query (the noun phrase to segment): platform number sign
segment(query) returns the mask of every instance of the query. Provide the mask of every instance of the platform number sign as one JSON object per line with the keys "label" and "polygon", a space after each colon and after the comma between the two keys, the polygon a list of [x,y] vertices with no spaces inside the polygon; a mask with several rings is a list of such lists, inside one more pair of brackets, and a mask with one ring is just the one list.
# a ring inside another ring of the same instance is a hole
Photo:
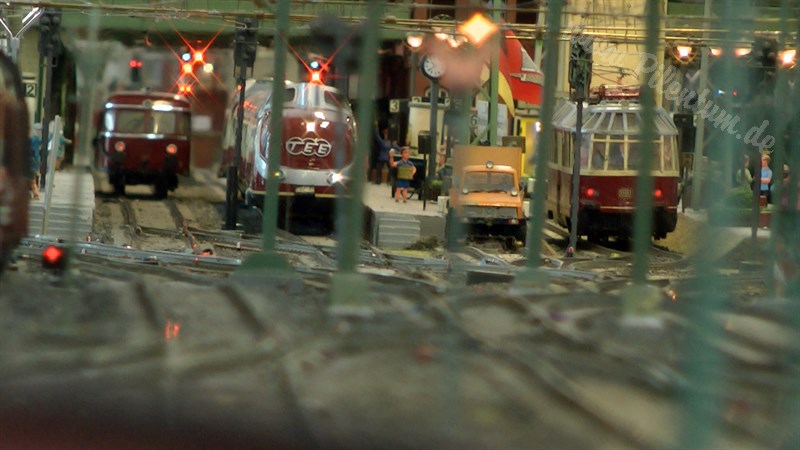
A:
{"label": "platform number sign", "polygon": [[25,97],[31,97],[35,98],[37,95],[37,83],[35,82],[24,82],[23,85],[24,89]]}

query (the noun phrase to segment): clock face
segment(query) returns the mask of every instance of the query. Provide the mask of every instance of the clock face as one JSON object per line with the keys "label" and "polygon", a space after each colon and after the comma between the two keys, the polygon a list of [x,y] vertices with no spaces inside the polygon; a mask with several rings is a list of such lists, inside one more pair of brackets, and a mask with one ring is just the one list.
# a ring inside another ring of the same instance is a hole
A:
{"label": "clock face", "polygon": [[437,79],[444,75],[445,71],[445,66],[443,62],[437,57],[433,55],[428,55],[423,58],[421,63],[421,67],[423,74],[432,79]]}

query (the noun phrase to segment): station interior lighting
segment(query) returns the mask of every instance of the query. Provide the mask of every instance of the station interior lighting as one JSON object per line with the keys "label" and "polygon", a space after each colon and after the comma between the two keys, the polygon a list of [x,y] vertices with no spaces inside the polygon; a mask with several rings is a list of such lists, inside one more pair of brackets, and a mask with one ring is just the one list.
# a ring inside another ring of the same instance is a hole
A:
{"label": "station interior lighting", "polygon": [[321,71],[317,70],[318,71],[312,71],[311,74],[311,82],[317,83],[321,83],[322,81],[322,76]]}
{"label": "station interior lighting", "polygon": [[738,57],[742,57],[747,55],[751,53],[751,48],[749,47],[739,47],[741,48],[737,48],[734,50],[734,54]]}
{"label": "station interior lighting", "polygon": [[720,56],[722,53],[722,49],[718,47],[711,47],[710,50],[711,54],[716,57]]}
{"label": "station interior lighting", "polygon": [[189,62],[191,59],[191,54],[188,52],[184,52],[181,56],[181,60],[185,62]]}
{"label": "station interior lighting", "polygon": [[203,66],[203,71],[206,73],[212,73],[214,70],[214,65],[210,63],[205,63]]}
{"label": "station interior lighting", "polygon": [[468,20],[459,26],[458,31],[470,41],[473,45],[477,47],[481,45],[493,34],[498,30],[498,26],[481,13],[476,13]]}
{"label": "station interior lighting", "polygon": [[311,60],[309,63],[309,67],[313,70],[318,70],[322,68],[322,63],[318,60],[314,59],[316,60]]}
{"label": "station interior lighting", "polygon": [[424,34],[414,31],[416,32],[409,32],[406,37],[406,44],[412,49],[417,49],[421,47],[424,41]]}
{"label": "station interior lighting", "polygon": [[779,54],[781,63],[785,66],[791,66],[795,64],[796,57],[797,51],[796,49],[788,49],[790,50],[785,50]]}
{"label": "station interior lighting", "polygon": [[692,52],[692,47],[687,45],[680,45],[676,47],[676,51],[679,58],[684,60],[689,58]]}

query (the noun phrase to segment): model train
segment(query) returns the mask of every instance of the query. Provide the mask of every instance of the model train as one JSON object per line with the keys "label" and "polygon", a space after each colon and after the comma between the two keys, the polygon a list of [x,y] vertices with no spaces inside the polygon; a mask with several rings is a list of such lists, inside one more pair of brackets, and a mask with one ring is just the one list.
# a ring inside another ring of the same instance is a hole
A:
{"label": "model train", "polygon": [[[281,115],[281,130],[280,165],[274,169],[268,167],[271,106],[272,80],[248,81],[245,88],[244,115],[240,163],[238,169],[239,189],[247,204],[262,204],[265,192],[265,183],[268,171],[275,170],[279,177],[280,208],[295,215],[332,215],[334,197],[346,195],[355,146],[356,125],[349,100],[335,88],[319,83],[285,83],[285,101]],[[226,113],[226,127],[224,141],[223,168],[234,163],[235,136],[239,94],[235,92]]]}
{"label": "model train", "polygon": [[[636,178],[638,170],[645,170],[638,165],[641,148],[641,105],[632,102],[603,100],[598,104],[588,106],[583,114],[578,207],[578,234],[587,236],[591,239],[600,239],[609,237],[626,238],[632,235]],[[653,237],[662,239],[676,228],[679,193],[679,170],[676,138],[679,133],[668,113],[662,108],[656,108],[654,116],[656,133],[654,141],[653,165],[650,169],[653,179]],[[548,216],[567,228],[571,225],[573,154],[573,139],[576,132],[577,108],[573,102],[564,102],[557,109],[553,117],[555,140],[549,163],[547,186],[547,206]]]}
{"label": "model train", "polygon": [[185,96],[162,92],[119,92],[109,96],[105,103],[95,140],[97,165],[107,171],[109,182],[117,194],[124,194],[126,184],[153,184],[156,197],[164,197],[178,186],[178,174],[189,175],[191,151],[191,104]]}
{"label": "model train", "polygon": [[31,170],[31,153],[29,137],[29,118],[24,99],[24,92],[19,71],[15,64],[4,54],[0,51],[0,273],[4,267],[11,253],[28,231],[28,207],[32,177]]}

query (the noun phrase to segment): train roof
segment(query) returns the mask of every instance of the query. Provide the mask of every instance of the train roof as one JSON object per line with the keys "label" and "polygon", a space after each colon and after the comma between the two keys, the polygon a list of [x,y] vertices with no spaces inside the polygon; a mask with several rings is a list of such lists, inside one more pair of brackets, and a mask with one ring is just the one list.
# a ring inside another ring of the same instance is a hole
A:
{"label": "train roof", "polygon": [[[589,105],[584,108],[582,119],[582,133],[595,134],[630,135],[641,135],[641,118],[642,108],[640,103],[612,101],[603,101],[597,104]],[[570,101],[564,101],[559,104],[553,116],[553,124],[556,129],[566,129],[574,132],[576,128],[577,116],[577,107],[575,103]],[[674,136],[678,134],[678,130],[668,112],[660,107],[656,107],[655,114],[656,135]]]}
{"label": "train roof", "polygon": [[191,105],[189,99],[182,95],[167,92],[151,91],[123,91],[110,94],[107,98],[106,103],[110,103],[116,106],[140,106],[146,101],[153,101],[168,102],[172,104],[177,104],[182,107],[189,108]]}

